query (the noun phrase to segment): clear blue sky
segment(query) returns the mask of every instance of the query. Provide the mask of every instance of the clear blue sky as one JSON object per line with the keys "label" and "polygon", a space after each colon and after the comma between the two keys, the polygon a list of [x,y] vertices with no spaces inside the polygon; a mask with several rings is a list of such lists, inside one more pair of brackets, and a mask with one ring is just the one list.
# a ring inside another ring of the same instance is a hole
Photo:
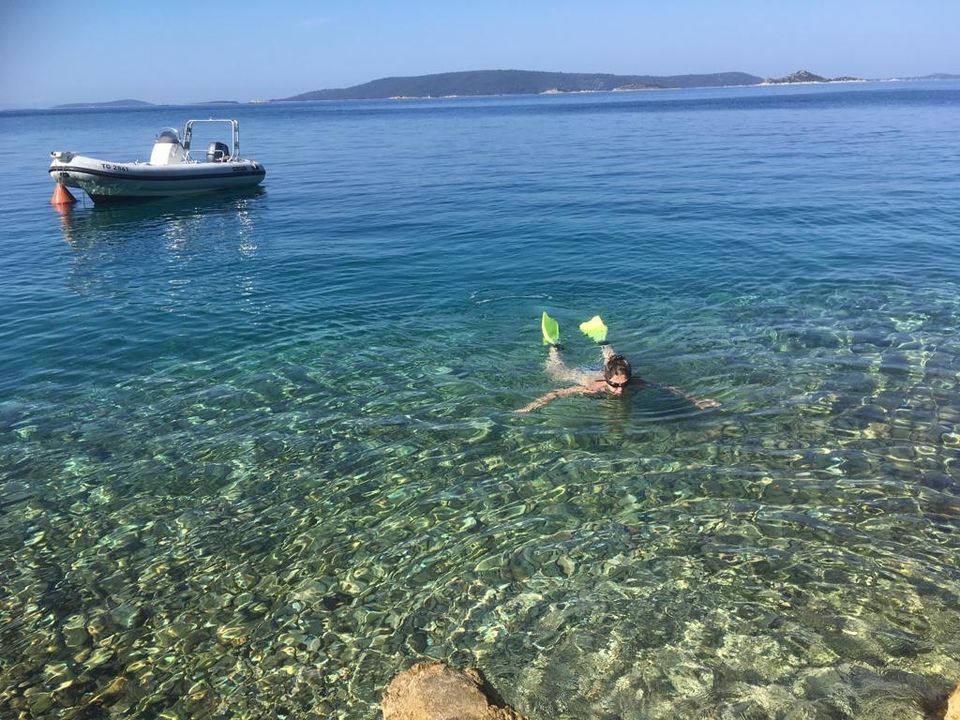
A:
{"label": "clear blue sky", "polygon": [[448,0],[338,0],[147,2],[140,0],[0,0],[0,109],[131,98],[162,103],[280,98],[317,89],[350,86],[381,77],[483,69],[511,69],[663,75],[737,70],[775,78],[802,68],[826,76],[846,74],[871,78],[921,75],[937,72],[960,73],[958,45],[960,3],[953,0],[687,0],[487,0],[471,3]]}

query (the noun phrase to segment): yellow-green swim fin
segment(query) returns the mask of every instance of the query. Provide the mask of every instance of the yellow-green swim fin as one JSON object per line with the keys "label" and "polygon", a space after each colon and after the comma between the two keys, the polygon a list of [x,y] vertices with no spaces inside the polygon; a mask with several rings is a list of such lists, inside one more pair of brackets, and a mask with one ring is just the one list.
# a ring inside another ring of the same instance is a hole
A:
{"label": "yellow-green swim fin", "polygon": [[556,320],[552,318],[544,310],[541,320],[541,326],[543,337],[543,344],[548,345],[557,345],[559,342],[559,326]]}
{"label": "yellow-green swim fin", "polygon": [[594,341],[598,343],[602,343],[606,341],[608,329],[598,314],[591,319],[580,324],[580,328],[582,332]]}

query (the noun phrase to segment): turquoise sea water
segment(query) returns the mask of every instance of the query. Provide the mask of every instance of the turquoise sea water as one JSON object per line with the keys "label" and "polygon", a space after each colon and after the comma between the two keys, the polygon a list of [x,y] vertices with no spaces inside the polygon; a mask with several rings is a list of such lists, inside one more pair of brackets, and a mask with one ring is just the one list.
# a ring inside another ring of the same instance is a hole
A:
{"label": "turquoise sea water", "polygon": [[[0,114],[0,218],[0,574],[0,716],[30,718],[375,718],[384,684],[414,661],[434,658],[482,668],[510,704],[534,718],[925,718],[960,677],[960,272],[960,84],[944,82],[757,88],[595,95]],[[113,208],[81,204],[63,218],[49,206],[48,152],[59,148],[115,160],[146,158],[157,129],[212,114],[239,118],[244,154],[266,164],[262,194]],[[513,411],[556,385],[544,374],[538,315],[545,309],[558,318],[569,362],[589,366],[598,356],[575,326],[599,312],[640,376],[723,403],[705,412],[652,387],[623,399],[565,398],[527,416]]]}

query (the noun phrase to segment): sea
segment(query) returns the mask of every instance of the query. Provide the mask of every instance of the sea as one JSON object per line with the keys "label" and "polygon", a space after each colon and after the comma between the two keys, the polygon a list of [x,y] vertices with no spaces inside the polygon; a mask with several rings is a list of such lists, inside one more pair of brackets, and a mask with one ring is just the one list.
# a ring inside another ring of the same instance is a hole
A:
{"label": "sea", "polygon": [[[377,718],[383,689],[398,672],[424,660],[479,668],[505,701],[532,720],[932,718],[960,676],[960,81],[866,83],[441,99],[3,112],[0,125],[0,716],[12,718]],[[97,208],[85,197],[63,214],[50,205],[49,152],[69,150],[113,161],[146,160],[158,130],[208,116],[239,119],[242,154],[266,165],[261,191]],[[544,310],[559,321],[562,353],[569,367],[597,368],[601,352],[577,327],[598,313],[643,384],[624,394],[562,397],[529,414],[517,409],[562,386],[547,373],[539,320]],[[719,402],[705,410],[685,396]]]}

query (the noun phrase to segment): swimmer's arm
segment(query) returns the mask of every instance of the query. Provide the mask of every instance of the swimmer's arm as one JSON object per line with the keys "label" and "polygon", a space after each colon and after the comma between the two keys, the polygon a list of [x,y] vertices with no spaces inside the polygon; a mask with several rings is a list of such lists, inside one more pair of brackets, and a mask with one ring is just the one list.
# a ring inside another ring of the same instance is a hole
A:
{"label": "swimmer's arm", "polygon": [[720,407],[720,402],[709,398],[699,398],[680,389],[674,386],[667,386],[658,384],[657,387],[689,402],[699,409],[710,409]]}
{"label": "swimmer's arm", "polygon": [[595,394],[597,391],[594,387],[585,385],[577,385],[552,391],[547,393],[516,411],[520,413],[527,413],[537,409],[560,397],[583,394]]}

